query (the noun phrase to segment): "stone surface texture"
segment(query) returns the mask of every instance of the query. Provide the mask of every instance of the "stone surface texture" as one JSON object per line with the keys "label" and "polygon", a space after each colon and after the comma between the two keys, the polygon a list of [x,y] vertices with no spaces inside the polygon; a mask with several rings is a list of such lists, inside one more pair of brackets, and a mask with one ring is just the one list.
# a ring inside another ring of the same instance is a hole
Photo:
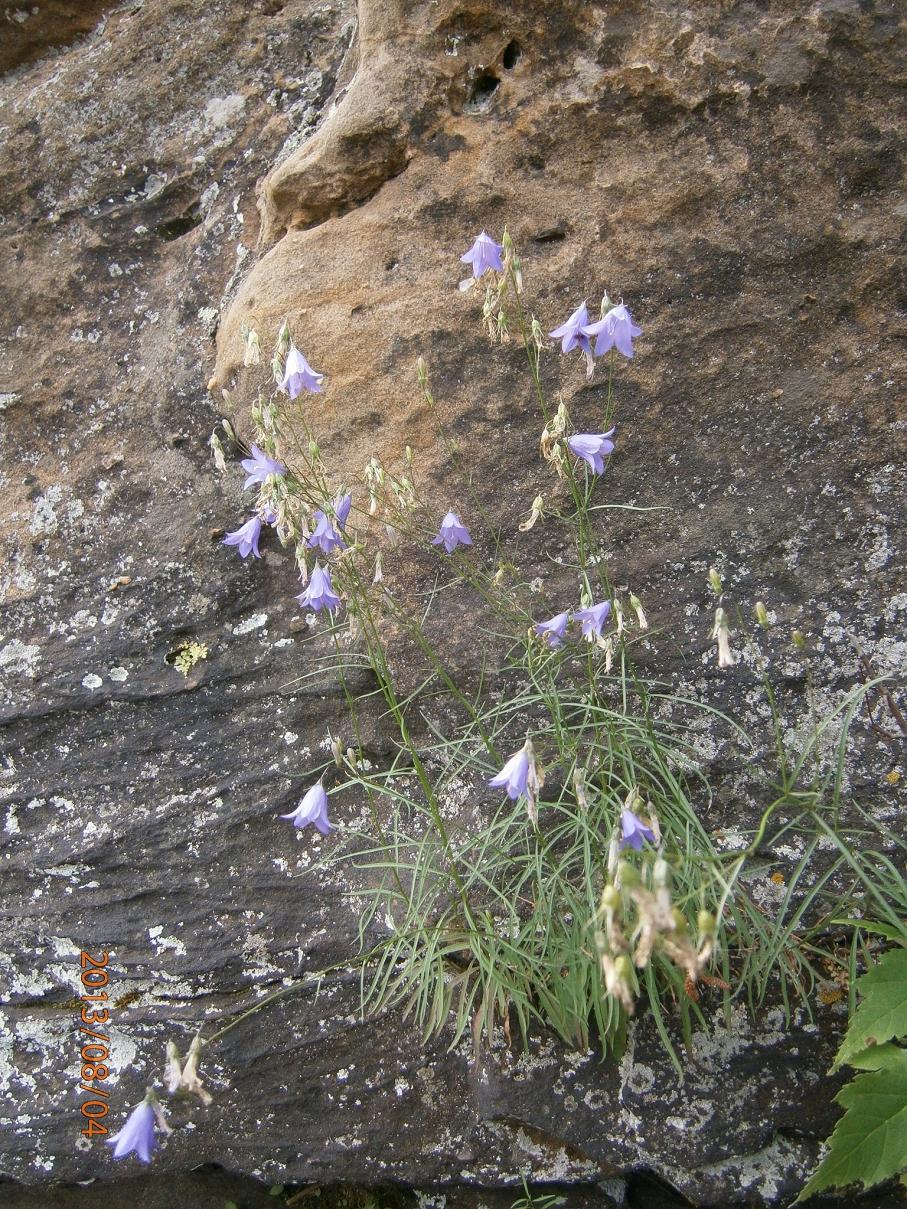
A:
{"label": "stone surface texture", "polygon": [[[341,692],[304,642],[292,558],[273,543],[249,566],[217,540],[244,515],[239,469],[216,476],[205,444],[229,390],[242,432],[256,372],[242,368],[241,326],[255,326],[267,353],[285,317],[327,388],[305,406],[329,464],[353,484],[372,453],[397,465],[408,442],[439,517],[459,490],[414,376],[417,355],[425,355],[441,410],[519,557],[544,563],[557,538],[516,530],[548,476],[536,456],[539,422],[517,341],[495,348],[481,331],[479,294],[458,292],[461,254],[482,227],[499,237],[506,223],[520,249],[529,303],[548,331],[605,288],[628,303],[645,333],[617,378],[619,441],[606,498],[660,510],[604,513],[613,578],[641,595],[655,630],[641,663],[760,727],[766,714],[752,655],[722,677],[715,666],[706,568],[716,564],[742,610],[763,599],[778,625],[768,647],[790,713],[788,741],[803,742],[808,697],[825,713],[860,681],[857,646],[880,674],[904,674],[907,609],[903,561],[903,226],[900,5],[886,0],[497,2],[481,0],[134,0],[122,5],[42,3],[0,10],[1,275],[5,291],[0,327],[0,854],[5,924],[0,964],[0,1176],[28,1185],[124,1177],[100,1141],[79,1137],[79,950],[110,951],[112,1037],[109,1122],[118,1123],[160,1066],[167,1037],[181,1040],[296,975],[344,962],[356,949],[357,915],[343,874],[310,871],[327,842],[282,823],[344,717]],[[643,1016],[619,1065],[536,1037],[528,1055],[498,1045],[476,1062],[469,1045],[428,1044],[399,1015],[360,1020],[358,975],[344,970],[246,1020],[205,1061],[211,1107],[179,1106],[154,1172],[184,1173],[205,1162],[267,1181],[519,1187],[519,1178],[589,1187],[606,1206],[656,1179],[696,1206],[786,1205],[803,1183],[836,1116],[827,1072],[843,1023],[843,1004],[749,1016],[742,1004],[697,1043],[681,1084]],[[770,793],[716,722],[695,733],[717,784],[708,822],[727,831],[753,825]],[[895,819],[889,775],[903,754],[863,718],[854,727],[849,798]],[[607,387],[553,347],[542,357],[545,382],[567,402],[579,427],[594,426]],[[475,666],[475,644],[443,601],[455,660]],[[209,647],[185,678],[168,660],[187,638]],[[554,606],[562,576],[548,563],[541,601]],[[391,748],[377,716],[368,739],[378,759]],[[778,890],[769,880],[756,891],[770,913]],[[794,626],[809,637],[805,657],[789,646]],[[337,806],[340,822],[358,818],[360,801]],[[477,556],[490,557],[486,535],[476,523]],[[799,857],[794,850],[772,864],[786,874]]]}

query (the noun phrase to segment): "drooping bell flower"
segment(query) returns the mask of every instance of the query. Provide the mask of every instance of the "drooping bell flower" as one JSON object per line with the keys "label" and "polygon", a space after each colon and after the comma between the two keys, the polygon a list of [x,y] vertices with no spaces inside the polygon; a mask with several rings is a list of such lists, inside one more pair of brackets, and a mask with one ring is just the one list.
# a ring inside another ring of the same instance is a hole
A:
{"label": "drooping bell flower", "polygon": [[614,307],[598,322],[585,326],[583,330],[587,337],[596,336],[594,352],[598,357],[613,347],[630,360],[634,355],[632,339],[642,334],[642,329],[633,323],[630,311],[621,303]]}
{"label": "drooping bell flower", "polygon": [[246,471],[248,476],[244,484],[244,488],[248,488],[253,485],[263,483],[269,475],[285,475],[286,467],[280,462],[264,453],[257,445],[253,444],[251,448],[252,457],[241,460],[241,467]]}
{"label": "drooping bell flower", "polygon": [[595,474],[602,474],[604,470],[604,458],[610,455],[614,449],[614,444],[611,438],[615,430],[613,427],[609,432],[599,434],[579,433],[568,438],[567,444],[571,451],[577,456],[584,460]]}
{"label": "drooping bell flower", "polygon": [[299,350],[292,343],[286,356],[283,375],[277,386],[288,395],[290,399],[296,399],[303,389],[315,393],[320,393],[324,376],[313,369]]}
{"label": "drooping bell flower", "polygon": [[474,279],[478,279],[489,269],[500,273],[504,272],[501,257],[503,249],[502,245],[498,244],[483,230],[477,238],[470,250],[460,257],[460,261],[471,265]]}
{"label": "drooping bell flower", "polygon": [[449,511],[442,520],[438,533],[431,543],[433,545],[443,545],[447,553],[451,554],[459,545],[472,545],[472,540],[467,529],[462,523],[457,513]]}
{"label": "drooping bell flower", "polygon": [[305,590],[295,597],[302,607],[308,607],[317,612],[325,609],[332,613],[338,609],[341,603],[341,599],[333,590],[329,569],[323,569],[316,563]]}
{"label": "drooping bell flower", "polygon": [[297,808],[290,813],[279,817],[292,820],[296,828],[302,829],[311,824],[323,835],[327,835],[332,827],[327,815],[328,805],[328,798],[320,780],[310,788],[301,800]]}
{"label": "drooping bell flower", "polygon": [[239,554],[244,560],[251,553],[257,558],[261,557],[259,550],[259,542],[262,525],[262,518],[257,515],[252,517],[242,526],[238,530],[228,533],[223,540],[223,544],[238,547]]}

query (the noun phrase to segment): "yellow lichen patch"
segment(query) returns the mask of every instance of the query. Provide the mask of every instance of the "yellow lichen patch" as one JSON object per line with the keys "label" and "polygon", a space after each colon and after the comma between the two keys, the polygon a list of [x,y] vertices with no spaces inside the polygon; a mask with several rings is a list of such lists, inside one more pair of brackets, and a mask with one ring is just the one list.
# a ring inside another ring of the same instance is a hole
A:
{"label": "yellow lichen patch", "polygon": [[172,665],[185,676],[188,676],[190,670],[196,663],[207,658],[209,651],[208,646],[191,639],[187,639],[166,656],[166,661]]}

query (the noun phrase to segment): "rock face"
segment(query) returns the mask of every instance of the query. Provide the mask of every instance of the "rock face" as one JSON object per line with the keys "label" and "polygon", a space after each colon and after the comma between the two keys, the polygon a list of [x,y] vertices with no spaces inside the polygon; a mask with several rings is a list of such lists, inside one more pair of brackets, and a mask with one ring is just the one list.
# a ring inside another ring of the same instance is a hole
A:
{"label": "rock face", "polygon": [[[763,598],[780,624],[771,652],[793,709],[804,707],[805,665],[817,707],[826,711],[860,680],[854,642],[883,674],[903,668],[906,597],[898,580],[903,418],[896,406],[904,293],[897,250],[907,206],[900,190],[898,4],[851,0],[678,4],[648,0],[503,6],[484,0],[190,2],[151,0],[119,6],[47,4],[2,15],[15,34],[0,58],[2,328],[0,332],[0,501],[5,519],[0,626],[0,794],[5,925],[2,1027],[0,1173],[26,1184],[119,1177],[103,1144],[79,1136],[79,950],[111,953],[111,1122],[119,1124],[161,1062],[167,1037],[181,1040],[295,975],[342,963],[355,952],[357,920],[342,877],[309,871],[323,844],[280,823],[344,715],[340,689],[300,640],[292,559],[274,546],[250,567],[211,538],[242,515],[239,471],[218,480],[204,447],[226,388],[248,400],[240,330],[253,325],[267,350],[285,316],[329,386],[309,412],[328,461],[352,482],[373,452],[392,462],[409,442],[443,512],[450,471],[415,382],[416,356],[427,357],[436,394],[506,533],[512,536],[547,476],[535,457],[538,423],[516,345],[491,348],[481,331],[477,296],[458,293],[459,257],[480,229],[514,234],[533,308],[550,331],[585,297],[623,296],[644,328],[636,359],[619,373],[620,452],[610,472],[609,499],[662,510],[608,512],[613,578],[634,588],[662,633],[642,661],[740,716],[755,709],[757,677],[750,661],[719,681],[712,654],[706,568],[715,563],[743,606]],[[358,1019],[358,975],[344,972],[278,1002],[227,1035],[205,1064],[213,1106],[184,1111],[155,1168],[176,1173],[208,1161],[271,1181],[517,1185],[520,1177],[591,1186],[606,1205],[656,1177],[699,1206],[786,1204],[802,1184],[836,1116],[827,1071],[842,1022],[841,1006],[750,1018],[742,1008],[698,1043],[684,1083],[677,1083],[650,1019],[641,1018],[619,1066],[539,1038],[525,1057],[501,1044],[476,1064],[469,1047],[424,1046],[417,1030],[397,1017]],[[710,824],[749,827],[764,806],[718,727],[700,737],[718,785]],[[857,725],[848,773],[852,800],[882,808],[897,750],[866,723]],[[546,382],[592,425],[606,387],[553,349],[542,361]],[[184,678],[171,661],[189,639],[209,648]],[[788,654],[792,626],[809,635],[807,663]],[[368,742],[380,755],[390,743],[377,716]]]}

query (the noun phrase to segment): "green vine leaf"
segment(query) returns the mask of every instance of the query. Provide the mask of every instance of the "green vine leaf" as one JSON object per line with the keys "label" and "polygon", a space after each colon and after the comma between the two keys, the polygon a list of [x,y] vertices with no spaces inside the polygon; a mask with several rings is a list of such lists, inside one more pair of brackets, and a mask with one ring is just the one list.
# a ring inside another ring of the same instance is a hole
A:
{"label": "green vine leaf", "polygon": [[857,981],[856,988],[864,999],[851,1019],[846,1035],[836,1057],[834,1068],[851,1061],[853,1057],[871,1045],[877,1045],[907,1034],[907,948],[898,947],[884,954],[879,963]]}
{"label": "green vine leaf", "polygon": [[831,1135],[828,1153],[797,1199],[798,1204],[821,1190],[831,1187],[843,1187],[860,1181],[866,1189],[903,1170],[907,1150],[907,1052],[894,1045],[873,1046],[873,1059],[867,1054],[859,1054],[861,1062],[870,1060],[880,1063],[879,1069],[859,1075],[839,1092],[836,1099],[846,1110]]}

